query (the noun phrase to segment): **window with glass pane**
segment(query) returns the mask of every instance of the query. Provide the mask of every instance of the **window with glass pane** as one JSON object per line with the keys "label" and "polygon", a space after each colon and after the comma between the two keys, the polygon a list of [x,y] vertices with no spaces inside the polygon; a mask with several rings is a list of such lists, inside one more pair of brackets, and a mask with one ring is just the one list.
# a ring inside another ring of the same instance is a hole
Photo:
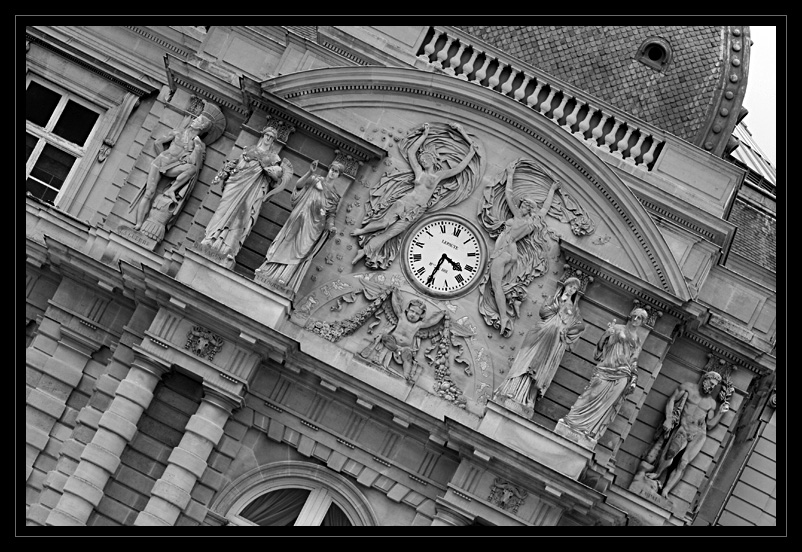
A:
{"label": "window with glass pane", "polygon": [[76,161],[85,155],[85,148],[99,119],[100,114],[89,107],[86,102],[75,96],[32,79],[28,84],[26,91],[25,106],[27,123],[26,142],[26,191],[33,196],[50,203],[54,203],[67,180]]}
{"label": "window with glass pane", "polygon": [[240,512],[239,516],[259,526],[307,526],[311,525],[330,526],[352,526],[351,522],[342,509],[333,502],[330,493],[324,488],[311,489],[287,488],[269,492],[260,496],[251,502]]}
{"label": "window with glass pane", "polygon": [[26,190],[34,196],[47,202],[53,203],[62,185],[66,179],[74,163],[76,158],[46,143],[26,182]]}

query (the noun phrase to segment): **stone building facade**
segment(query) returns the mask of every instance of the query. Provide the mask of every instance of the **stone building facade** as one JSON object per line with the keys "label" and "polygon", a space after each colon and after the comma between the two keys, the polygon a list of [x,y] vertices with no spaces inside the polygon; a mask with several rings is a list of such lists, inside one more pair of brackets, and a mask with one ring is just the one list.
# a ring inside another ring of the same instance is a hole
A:
{"label": "stone building facade", "polygon": [[[736,155],[748,73],[749,27],[700,27],[30,26],[24,28],[26,69],[25,328],[25,525],[235,525],[776,526],[777,327],[776,182]],[[538,352],[521,378],[528,390],[520,400],[501,391],[531,343],[573,280],[580,324],[548,346],[555,363],[547,378],[530,381],[547,356]],[[605,338],[629,348],[626,391],[604,390]],[[582,403],[599,398],[611,401],[593,411],[594,431],[570,423]],[[699,386],[713,372],[717,384],[709,396]],[[245,173],[257,157],[261,167],[250,181]],[[513,237],[516,216],[530,226]]]}

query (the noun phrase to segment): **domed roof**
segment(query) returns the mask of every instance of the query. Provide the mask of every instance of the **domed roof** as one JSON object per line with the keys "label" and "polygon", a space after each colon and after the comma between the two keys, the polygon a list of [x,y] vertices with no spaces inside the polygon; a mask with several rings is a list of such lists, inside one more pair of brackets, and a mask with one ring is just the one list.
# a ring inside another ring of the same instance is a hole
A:
{"label": "domed roof", "polygon": [[614,106],[717,155],[725,153],[728,140],[737,122],[746,85],[750,42],[748,27],[678,26],[461,26],[457,28],[563,81],[578,87]]}

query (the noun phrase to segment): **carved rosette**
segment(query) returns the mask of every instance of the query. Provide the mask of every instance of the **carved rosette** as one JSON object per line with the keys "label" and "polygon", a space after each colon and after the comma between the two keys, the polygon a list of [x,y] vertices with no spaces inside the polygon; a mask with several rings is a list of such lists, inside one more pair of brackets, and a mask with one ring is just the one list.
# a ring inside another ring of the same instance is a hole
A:
{"label": "carved rosette", "polygon": [[496,478],[491,487],[491,492],[488,499],[492,504],[500,508],[513,514],[517,514],[519,508],[525,501],[529,493],[524,489],[500,478]]}
{"label": "carved rosette", "polygon": [[214,357],[222,348],[224,341],[220,336],[201,326],[193,326],[187,335],[187,341],[184,348],[199,357],[212,361]]}

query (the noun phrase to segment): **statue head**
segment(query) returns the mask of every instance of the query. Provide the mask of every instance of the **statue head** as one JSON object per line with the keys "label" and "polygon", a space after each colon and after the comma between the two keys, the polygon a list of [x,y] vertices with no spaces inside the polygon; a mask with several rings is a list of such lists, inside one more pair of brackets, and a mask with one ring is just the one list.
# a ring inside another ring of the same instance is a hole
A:
{"label": "statue head", "polygon": [[632,310],[629,317],[630,324],[633,326],[641,326],[648,318],[648,313],[642,308],[639,307]]}
{"label": "statue head", "polygon": [[327,177],[329,180],[333,180],[339,177],[343,170],[344,170],[344,166],[340,162],[335,161],[331,165],[328,172]]}
{"label": "statue head", "polygon": [[722,376],[717,372],[711,370],[705,373],[702,378],[701,385],[702,391],[706,394],[711,394],[716,385],[718,385],[722,380]]}
{"label": "statue head", "polygon": [[581,283],[579,279],[575,277],[568,277],[563,284],[563,290],[562,294],[565,296],[566,294],[570,299],[580,289]]}
{"label": "statue head", "polygon": [[438,169],[440,165],[440,157],[432,144],[425,144],[417,154],[420,165],[425,169],[432,167]]}
{"label": "statue head", "polygon": [[277,136],[277,132],[275,128],[271,126],[268,126],[263,129],[262,134],[262,140],[268,144],[272,144],[276,140]]}
{"label": "statue head", "polygon": [[190,128],[193,128],[199,131],[199,134],[207,131],[212,127],[213,122],[204,112],[193,119],[190,123]]}
{"label": "statue head", "polygon": [[407,306],[405,313],[407,319],[411,322],[415,322],[420,321],[424,317],[426,310],[425,304],[421,300],[417,299],[412,299]]}

